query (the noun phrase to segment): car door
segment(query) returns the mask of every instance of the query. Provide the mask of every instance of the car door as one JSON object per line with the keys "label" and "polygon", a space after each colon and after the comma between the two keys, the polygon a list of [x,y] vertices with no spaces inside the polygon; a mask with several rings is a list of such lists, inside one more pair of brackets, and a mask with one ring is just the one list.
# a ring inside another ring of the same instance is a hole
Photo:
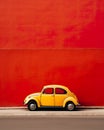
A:
{"label": "car door", "polygon": [[65,99],[66,99],[68,95],[67,96],[67,91],[62,88],[55,88],[55,106],[59,106],[59,107],[63,106],[63,103]]}
{"label": "car door", "polygon": [[41,100],[41,106],[54,106],[54,97],[55,99],[54,93],[54,89],[52,88],[45,88],[42,93],[40,98],[41,98],[40,102]]}

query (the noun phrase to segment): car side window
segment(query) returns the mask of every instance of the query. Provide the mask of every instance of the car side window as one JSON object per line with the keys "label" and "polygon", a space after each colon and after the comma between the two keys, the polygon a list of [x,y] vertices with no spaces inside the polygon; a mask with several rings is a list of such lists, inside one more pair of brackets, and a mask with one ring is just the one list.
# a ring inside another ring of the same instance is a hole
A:
{"label": "car side window", "polygon": [[53,94],[54,93],[54,89],[52,88],[46,88],[45,90],[44,88],[43,94]]}
{"label": "car side window", "polygon": [[55,94],[67,94],[67,91],[61,88],[56,88],[55,90]]}

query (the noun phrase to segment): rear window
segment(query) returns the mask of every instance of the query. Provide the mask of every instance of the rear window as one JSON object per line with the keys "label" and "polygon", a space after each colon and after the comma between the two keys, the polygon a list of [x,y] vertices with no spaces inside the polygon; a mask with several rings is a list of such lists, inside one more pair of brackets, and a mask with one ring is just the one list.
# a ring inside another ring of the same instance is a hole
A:
{"label": "rear window", "polygon": [[56,88],[55,90],[55,94],[66,94],[67,92],[67,91],[61,88]]}

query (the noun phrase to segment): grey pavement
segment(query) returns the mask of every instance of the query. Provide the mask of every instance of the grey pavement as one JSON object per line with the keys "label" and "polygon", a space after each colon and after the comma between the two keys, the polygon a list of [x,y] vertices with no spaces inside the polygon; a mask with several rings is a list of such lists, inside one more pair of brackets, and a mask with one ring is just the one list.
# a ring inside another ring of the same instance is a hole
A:
{"label": "grey pavement", "polygon": [[9,117],[10,118],[4,117],[6,118],[0,118],[0,130],[104,130],[104,118],[80,118],[82,117],[76,118],[69,118],[71,117],[65,118],[55,117],[51,118],[51,117],[46,118],[28,117],[17,117],[19,118]]}
{"label": "grey pavement", "polygon": [[77,118],[81,117],[88,118],[86,117],[90,118],[88,117],[92,118],[97,117],[104,118],[104,108],[77,108],[76,111],[67,111],[60,109],[40,109],[36,111],[29,111],[27,108],[23,107],[24,108],[20,107],[9,107],[11,108],[5,107],[0,107],[0,118],[11,117],[45,117],[43,118],[52,117],[64,117],[66,118],[73,117],[71,118],[76,117],[76,118],[79,117]]}

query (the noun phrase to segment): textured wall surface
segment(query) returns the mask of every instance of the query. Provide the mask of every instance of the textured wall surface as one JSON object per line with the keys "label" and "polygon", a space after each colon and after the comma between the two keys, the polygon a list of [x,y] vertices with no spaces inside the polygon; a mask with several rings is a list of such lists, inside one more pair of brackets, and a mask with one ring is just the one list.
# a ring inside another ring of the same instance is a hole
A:
{"label": "textured wall surface", "polygon": [[103,35],[104,25],[104,0],[71,0],[37,0],[39,1],[33,0],[1,0],[0,3],[0,48],[56,48],[81,47],[96,48],[94,47],[100,48],[104,47],[104,39]]}
{"label": "textured wall surface", "polygon": [[78,96],[79,100],[82,105],[97,105],[99,106],[104,105],[104,95],[103,97],[104,89],[104,35],[104,0],[64,0],[37,0],[39,1],[31,0],[1,0],[0,3],[0,100],[0,106],[19,106],[23,105],[23,100],[26,95],[30,93],[36,92],[41,90],[42,86],[48,84],[60,84],[68,86]]}

